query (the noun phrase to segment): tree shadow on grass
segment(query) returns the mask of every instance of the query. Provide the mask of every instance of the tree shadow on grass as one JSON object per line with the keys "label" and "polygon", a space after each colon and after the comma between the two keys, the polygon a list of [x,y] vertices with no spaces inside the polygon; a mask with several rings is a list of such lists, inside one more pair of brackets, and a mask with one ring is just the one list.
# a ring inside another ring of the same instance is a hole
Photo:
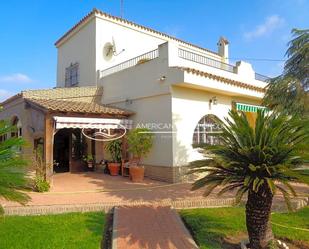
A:
{"label": "tree shadow on grass", "polygon": [[240,249],[240,241],[246,238],[247,236],[246,232],[242,231],[237,231],[236,233],[230,232],[234,230],[233,226],[229,224],[229,221],[225,221],[221,218],[212,217],[203,215],[199,215],[195,213],[190,214],[185,212],[181,212],[183,221],[186,226],[190,232],[192,236],[199,246],[204,248],[219,249]]}
{"label": "tree shadow on grass", "polygon": [[105,247],[104,246],[105,232],[107,228],[107,223],[106,225],[107,219],[109,214],[105,214],[102,212],[96,212],[92,213],[88,213],[85,221],[87,229],[92,232],[95,237],[101,237],[98,248],[107,248]]}

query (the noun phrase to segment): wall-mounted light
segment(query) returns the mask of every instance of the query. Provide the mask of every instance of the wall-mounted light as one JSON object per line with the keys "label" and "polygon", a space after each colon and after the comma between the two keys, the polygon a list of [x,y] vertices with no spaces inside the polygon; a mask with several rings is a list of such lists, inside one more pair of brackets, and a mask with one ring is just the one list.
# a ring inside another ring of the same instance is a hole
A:
{"label": "wall-mounted light", "polygon": [[210,104],[217,105],[217,97],[215,96],[213,97],[209,100],[209,102]]}
{"label": "wall-mounted light", "polygon": [[125,102],[126,105],[129,105],[133,103],[134,102],[130,99],[126,99]]}
{"label": "wall-mounted light", "polygon": [[217,105],[217,97],[215,96],[213,97],[212,98],[212,103],[213,105]]}
{"label": "wall-mounted light", "polygon": [[162,76],[158,79],[161,83],[162,82],[166,80],[166,76],[164,75]]}
{"label": "wall-mounted light", "polygon": [[212,105],[217,105],[217,98],[218,97],[214,96],[210,99],[209,100],[209,109],[211,109]]}

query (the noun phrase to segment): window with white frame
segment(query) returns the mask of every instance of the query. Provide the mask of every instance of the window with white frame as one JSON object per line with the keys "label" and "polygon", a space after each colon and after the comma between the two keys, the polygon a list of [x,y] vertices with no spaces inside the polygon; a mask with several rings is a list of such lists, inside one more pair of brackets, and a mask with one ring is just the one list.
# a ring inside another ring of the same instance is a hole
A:
{"label": "window with white frame", "polygon": [[222,133],[222,129],[220,124],[217,120],[219,119],[214,115],[206,115],[201,119],[200,120],[195,128],[193,136],[193,146],[204,145],[216,145],[220,144],[220,134]]}
{"label": "window with white frame", "polygon": [[79,63],[72,64],[71,62],[71,65],[65,69],[65,86],[68,87],[77,86],[79,83]]}

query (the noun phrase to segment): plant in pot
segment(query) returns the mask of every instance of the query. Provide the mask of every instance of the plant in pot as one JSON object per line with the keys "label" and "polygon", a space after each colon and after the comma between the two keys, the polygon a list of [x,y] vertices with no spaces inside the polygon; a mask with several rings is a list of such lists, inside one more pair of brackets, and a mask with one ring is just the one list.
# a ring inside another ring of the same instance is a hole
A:
{"label": "plant in pot", "polygon": [[152,147],[153,143],[153,135],[150,131],[149,129],[143,128],[137,128],[130,131],[127,136],[128,145],[128,149],[130,153],[132,153],[134,161],[136,162],[136,165],[130,165],[130,175],[133,182],[139,182],[143,181],[144,177],[144,167],[140,163],[141,158],[146,156],[148,154]]}
{"label": "plant in pot", "polygon": [[112,158],[112,162],[108,162],[108,168],[110,172],[110,175],[115,176],[117,176],[119,173],[121,163],[122,155],[122,141],[119,139],[111,141],[106,145],[106,148],[109,152]]}
{"label": "plant in pot", "polygon": [[92,154],[86,154],[88,155],[84,155],[83,158],[84,162],[87,163],[88,169],[93,169],[94,163],[94,158]]}

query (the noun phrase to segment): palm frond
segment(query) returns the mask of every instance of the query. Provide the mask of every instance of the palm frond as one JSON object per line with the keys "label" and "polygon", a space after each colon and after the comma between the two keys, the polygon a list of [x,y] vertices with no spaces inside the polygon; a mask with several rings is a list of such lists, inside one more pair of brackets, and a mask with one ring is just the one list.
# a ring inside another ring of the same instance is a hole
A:
{"label": "palm frond", "polygon": [[[239,197],[243,195],[246,191],[251,190],[257,193],[262,188],[268,186],[272,193],[275,194],[277,188],[282,187],[275,184],[275,182],[281,182],[294,196],[296,193],[292,189],[290,182],[298,182],[309,183],[308,175],[302,173],[299,169],[303,162],[303,157],[299,155],[298,148],[308,137],[308,132],[305,132],[305,127],[304,123],[296,117],[292,117],[287,115],[274,112],[270,113],[263,111],[258,111],[255,127],[250,126],[245,114],[231,111],[230,116],[221,126],[223,131],[221,137],[222,144],[205,149],[204,153],[207,158],[197,161],[191,163],[189,174],[198,173],[203,173],[205,176],[195,182],[192,187],[192,191],[206,186],[206,194],[208,195],[218,186],[222,187],[218,194],[220,195],[237,188]],[[284,194],[288,194],[287,190]]]}
{"label": "palm frond", "polygon": [[[27,166],[27,160],[22,159],[20,150],[21,146],[25,145],[24,139],[20,138],[12,137],[4,141],[0,142],[0,196],[8,200],[15,201],[24,204],[29,200],[28,196],[24,191],[28,188],[29,184],[29,180],[27,176],[25,167]],[[16,130],[16,127],[10,126],[6,121],[0,121],[0,136]]]}

